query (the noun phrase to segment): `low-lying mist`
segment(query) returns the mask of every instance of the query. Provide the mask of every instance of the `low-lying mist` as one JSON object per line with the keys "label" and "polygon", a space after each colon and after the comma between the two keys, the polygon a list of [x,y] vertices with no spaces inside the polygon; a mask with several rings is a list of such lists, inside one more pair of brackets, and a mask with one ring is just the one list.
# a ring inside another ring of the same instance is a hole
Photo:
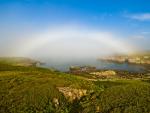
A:
{"label": "low-lying mist", "polygon": [[64,26],[50,27],[46,29],[43,29],[39,31],[38,30],[31,33],[32,32],[25,33],[21,36],[22,35],[9,36],[14,38],[12,38],[5,40],[2,39],[1,44],[0,52],[1,56],[14,56],[29,57],[39,59],[46,59],[48,58],[52,60],[62,60],[67,61],[71,60],[88,59],[93,58],[95,59],[99,57],[114,54],[128,54],[133,52],[137,49],[135,45],[125,38],[121,37],[114,33],[106,31],[87,28],[82,26],[72,25],[66,25]]}

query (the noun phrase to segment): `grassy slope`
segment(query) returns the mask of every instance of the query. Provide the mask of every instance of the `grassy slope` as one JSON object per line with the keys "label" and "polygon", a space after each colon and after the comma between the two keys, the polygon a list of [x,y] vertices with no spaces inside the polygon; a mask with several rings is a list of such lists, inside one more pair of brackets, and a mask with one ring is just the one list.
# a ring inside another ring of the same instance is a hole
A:
{"label": "grassy slope", "polygon": [[[62,93],[60,93],[56,87],[70,87],[77,88],[88,89],[92,88],[92,83],[86,81],[80,77],[77,77],[59,72],[55,72],[47,69],[39,68],[32,66],[31,67],[17,66],[13,65],[15,64],[14,60],[9,61],[3,60],[1,60],[0,65],[0,112],[31,112],[29,111],[36,112],[34,111],[42,112],[46,110],[45,112],[51,111],[52,112],[56,112],[56,109],[59,113],[60,112],[66,104],[67,102]],[[57,108],[53,102],[54,97],[55,99],[56,97],[59,101],[59,107]],[[19,62],[20,63],[23,61]]]}
{"label": "grassy slope", "polygon": [[[108,113],[112,112],[115,113],[119,113],[123,112],[128,113],[150,113],[150,86],[149,82],[144,82],[140,80],[128,80],[106,81],[88,81],[82,77],[72,75],[54,71],[42,68],[38,68],[33,66],[27,67],[15,65],[15,62],[11,63],[5,59],[5,61],[0,59],[0,113],[33,113],[37,112],[38,113],[42,112],[49,113],[66,113],[70,112],[75,113],[81,113],[79,112],[90,113],[95,112]],[[75,100],[73,103],[69,103],[61,92],[58,91],[57,87],[65,87],[80,88],[89,90],[93,90],[93,92],[84,97],[79,100]],[[54,101],[55,97],[60,102],[57,105]],[[20,60],[19,64],[22,62]]]}

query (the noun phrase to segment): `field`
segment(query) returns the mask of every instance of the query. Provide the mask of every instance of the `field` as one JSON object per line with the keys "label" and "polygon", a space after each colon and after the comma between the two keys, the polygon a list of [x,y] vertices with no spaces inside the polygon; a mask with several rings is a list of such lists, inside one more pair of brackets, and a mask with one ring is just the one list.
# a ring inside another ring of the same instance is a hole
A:
{"label": "field", "polygon": [[[150,113],[150,79],[146,78],[136,79],[108,79],[90,80],[84,76],[77,76],[73,74],[69,74],[49,69],[41,68],[35,66],[30,64],[32,60],[25,60],[25,58],[22,58],[16,61],[14,58],[1,58],[0,61],[0,113]],[[60,91],[60,88],[65,91]]]}

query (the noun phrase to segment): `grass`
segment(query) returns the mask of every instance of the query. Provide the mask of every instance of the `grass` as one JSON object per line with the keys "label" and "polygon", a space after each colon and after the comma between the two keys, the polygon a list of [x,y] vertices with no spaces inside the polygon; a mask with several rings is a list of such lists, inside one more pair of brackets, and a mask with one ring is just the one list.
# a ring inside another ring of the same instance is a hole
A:
{"label": "grass", "polygon": [[[76,77],[72,75],[59,72],[57,72],[47,69],[42,68],[38,68],[33,66],[25,67],[27,66],[20,66],[12,64],[7,62],[1,61],[0,64],[0,93],[0,112],[22,113],[31,112],[44,112],[42,111],[49,112],[56,112],[65,111],[62,109],[65,109],[64,106],[67,106],[67,101],[62,93],[58,91],[57,87],[65,87],[80,88],[84,89],[86,88],[90,89],[92,86],[92,82],[89,82],[83,79],[80,79],[80,77]],[[53,101],[54,98],[58,99],[59,103],[59,107],[57,107]]]}
{"label": "grass", "polygon": [[[149,80],[130,80],[122,79],[99,81],[89,81],[83,77],[51,70],[49,69],[40,68],[33,66],[21,66],[15,63],[11,63],[5,61],[0,59],[0,113],[93,113],[97,112],[104,113],[122,113],[120,112],[127,113],[150,113],[150,84]],[[85,96],[78,100],[74,100],[71,104],[60,91],[56,87],[69,87],[79,89],[84,89],[89,90],[89,93]],[[19,64],[21,64],[21,60]],[[27,60],[22,60],[25,61]]]}
{"label": "grass", "polygon": [[96,91],[82,98],[78,101],[75,101],[74,104],[75,107],[72,108],[72,113],[76,113],[80,112],[87,113],[93,113],[97,112],[102,113],[141,113],[149,113],[150,111],[150,88],[150,84],[144,82],[136,81],[130,82],[132,81],[127,81],[127,83],[126,80],[122,82],[119,81],[111,82],[110,81],[106,82],[99,81],[99,82],[95,84],[98,84],[99,86],[104,85],[106,89],[100,92]]}

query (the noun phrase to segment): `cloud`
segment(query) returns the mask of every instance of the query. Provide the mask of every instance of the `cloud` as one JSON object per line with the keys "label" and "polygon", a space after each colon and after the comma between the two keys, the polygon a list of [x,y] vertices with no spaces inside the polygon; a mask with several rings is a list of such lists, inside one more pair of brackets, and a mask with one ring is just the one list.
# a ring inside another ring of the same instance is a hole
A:
{"label": "cloud", "polygon": [[136,20],[143,21],[150,21],[150,13],[139,13],[137,14],[126,14],[125,17]]}

